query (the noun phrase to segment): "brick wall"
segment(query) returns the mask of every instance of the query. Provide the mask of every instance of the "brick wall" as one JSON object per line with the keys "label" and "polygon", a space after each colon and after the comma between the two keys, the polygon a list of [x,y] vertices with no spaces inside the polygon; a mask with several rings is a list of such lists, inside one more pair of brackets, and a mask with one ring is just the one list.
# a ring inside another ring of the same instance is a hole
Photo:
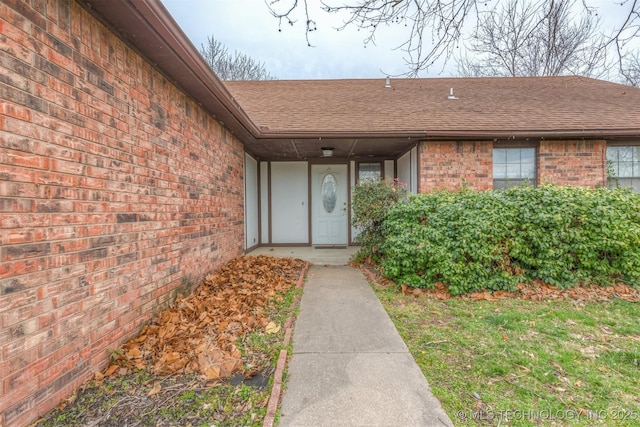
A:
{"label": "brick wall", "polygon": [[[427,192],[442,188],[451,189],[460,189],[463,184],[475,190],[493,189],[493,167],[492,154],[493,144],[490,140],[481,142],[421,142],[420,147],[420,192]],[[590,187],[606,186],[606,141],[542,140],[538,142],[537,155],[537,182]]]}
{"label": "brick wall", "polygon": [[420,192],[422,193],[444,188],[449,189],[460,189],[464,184],[475,190],[493,189],[492,150],[493,145],[491,141],[469,142],[430,142],[421,142],[419,149],[420,166],[419,171]]}
{"label": "brick wall", "polygon": [[606,186],[606,141],[550,141],[540,141],[538,151],[538,183],[555,183],[561,185],[570,185],[590,187]]}
{"label": "brick wall", "polygon": [[136,334],[142,324],[202,276],[243,251],[243,149],[241,143],[74,1],[64,0],[3,0],[0,4],[0,228],[0,426],[25,425],[47,411],[108,362],[108,350]]}

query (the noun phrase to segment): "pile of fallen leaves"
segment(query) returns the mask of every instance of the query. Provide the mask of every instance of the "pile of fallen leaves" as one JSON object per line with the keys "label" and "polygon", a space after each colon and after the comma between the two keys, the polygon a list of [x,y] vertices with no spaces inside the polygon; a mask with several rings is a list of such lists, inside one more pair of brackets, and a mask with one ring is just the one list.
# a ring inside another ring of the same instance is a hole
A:
{"label": "pile of fallen leaves", "polygon": [[276,332],[280,328],[268,319],[268,302],[290,289],[297,281],[305,263],[299,259],[245,256],[232,260],[218,271],[206,276],[193,295],[178,298],[174,306],[160,313],[151,324],[145,326],[138,337],[127,342],[114,356],[112,364],[103,375],[125,374],[134,369],[145,369],[157,375],[200,373],[208,380],[226,379],[243,367],[241,353],[236,344],[241,337],[251,331],[261,328],[267,333]]}
{"label": "pile of fallen leaves", "polygon": [[[453,297],[444,283],[438,282],[433,289],[413,288],[403,284],[400,287],[402,294],[416,296],[425,295],[435,299],[444,300],[455,298],[480,301],[478,300],[495,301],[508,298],[535,301],[570,300],[578,302],[601,301],[608,301],[616,298],[632,302],[640,302],[640,290],[623,283],[619,283],[609,286],[587,285],[581,285],[568,289],[561,289],[556,286],[537,280],[527,284],[519,283],[515,292],[501,291],[486,291],[476,292],[466,295]],[[384,285],[392,285],[392,282],[376,274],[371,266],[361,265],[363,272],[372,280]]]}
{"label": "pile of fallen leaves", "polygon": [[[640,289],[635,289],[625,284],[621,283],[609,286],[587,285],[582,285],[567,289],[563,289],[538,281],[526,284],[518,284],[516,292],[500,291],[488,292],[490,291],[475,292],[468,295],[459,297],[461,299],[495,301],[508,298],[535,301],[570,300],[578,302],[608,301],[612,299],[617,298],[632,302],[640,302]],[[430,290],[422,289],[402,288],[403,293],[411,293],[415,295],[426,294],[438,299],[445,300],[452,297],[444,284],[438,283],[435,288]]]}

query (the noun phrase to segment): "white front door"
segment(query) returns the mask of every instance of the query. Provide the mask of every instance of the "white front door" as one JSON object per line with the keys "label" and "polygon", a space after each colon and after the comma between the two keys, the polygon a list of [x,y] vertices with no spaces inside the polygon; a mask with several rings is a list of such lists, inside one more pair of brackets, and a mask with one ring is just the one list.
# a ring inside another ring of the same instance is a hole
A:
{"label": "white front door", "polygon": [[312,165],[311,171],[312,175],[312,245],[348,245],[348,172],[347,165]]}

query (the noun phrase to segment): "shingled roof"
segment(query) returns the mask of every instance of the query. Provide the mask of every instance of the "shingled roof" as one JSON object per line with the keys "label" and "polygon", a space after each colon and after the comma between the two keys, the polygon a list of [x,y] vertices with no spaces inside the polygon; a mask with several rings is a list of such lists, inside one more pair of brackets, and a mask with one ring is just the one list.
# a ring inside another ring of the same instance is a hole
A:
{"label": "shingled roof", "polygon": [[[385,79],[348,80],[254,81],[224,83],[234,98],[264,135],[273,134],[307,135],[324,133],[369,135],[378,134],[421,134],[428,137],[465,135],[478,137],[489,135],[498,137],[559,135],[563,136],[640,135],[640,89],[583,77],[570,76],[566,77],[508,78],[457,78],[391,79],[391,88],[385,87]],[[451,87],[456,99],[449,99]]]}
{"label": "shingled roof", "polygon": [[[397,157],[422,140],[460,139],[593,138],[640,137],[640,89],[582,77],[391,79],[391,88],[385,88],[385,79],[223,82],[215,75],[161,3],[154,0],[84,0],[84,4],[119,32],[123,39],[132,45],[243,142],[250,153],[261,159],[300,159],[318,157],[322,146],[334,146],[336,157]],[[452,87],[456,99],[447,99]]]}

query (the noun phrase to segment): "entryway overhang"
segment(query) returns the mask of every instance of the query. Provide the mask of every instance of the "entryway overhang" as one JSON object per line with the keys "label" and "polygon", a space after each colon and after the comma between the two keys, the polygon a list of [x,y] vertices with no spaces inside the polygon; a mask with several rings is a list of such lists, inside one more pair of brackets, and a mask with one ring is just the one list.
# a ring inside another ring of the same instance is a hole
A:
{"label": "entryway overhang", "polygon": [[254,157],[261,160],[316,160],[325,157],[322,148],[332,148],[332,158],[346,160],[365,160],[369,158],[378,158],[397,159],[421,142],[438,141],[458,141],[481,140],[506,141],[519,141],[561,139],[622,139],[639,136],[638,131],[624,129],[615,131],[607,130],[586,131],[581,129],[556,131],[522,130],[503,129],[499,131],[415,131],[380,133],[341,133],[321,132],[279,133],[262,130],[258,137],[253,136],[245,140],[245,149]]}
{"label": "entryway overhang", "polygon": [[313,137],[296,137],[252,139],[244,143],[247,151],[257,158],[263,160],[311,160],[326,157],[322,149],[331,148],[331,157],[339,159],[397,158],[408,151],[423,138],[418,136],[394,137],[339,137],[315,136]]}

